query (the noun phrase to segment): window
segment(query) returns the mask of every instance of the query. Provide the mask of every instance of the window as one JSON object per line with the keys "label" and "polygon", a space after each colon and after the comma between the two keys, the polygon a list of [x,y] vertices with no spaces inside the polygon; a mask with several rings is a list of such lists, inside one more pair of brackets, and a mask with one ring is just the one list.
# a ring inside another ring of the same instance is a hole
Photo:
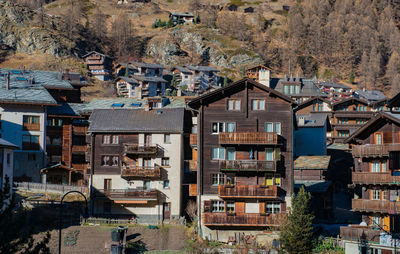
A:
{"label": "window", "polygon": [[266,148],[266,161],[273,161],[274,159],[274,149],[272,148]]}
{"label": "window", "polygon": [[373,162],[372,165],[372,172],[380,172],[380,163],[378,162]]}
{"label": "window", "polygon": [[113,180],[109,179],[104,179],[103,184],[104,189],[106,190],[110,190],[111,188],[111,181]]}
{"label": "window", "polygon": [[295,87],[295,94],[299,94],[300,92],[300,87],[301,86],[297,85]]}
{"label": "window", "polygon": [[119,158],[118,156],[114,156],[106,155],[101,157],[101,165],[104,166],[119,166]]}
{"label": "window", "polygon": [[168,189],[170,188],[169,181],[170,180],[165,180],[163,183],[163,188]]}
{"label": "window", "polygon": [[10,165],[11,161],[11,157],[10,153],[7,153],[6,156],[6,162],[8,166]]}
{"label": "window", "polygon": [[371,199],[374,200],[380,200],[381,191],[379,189],[376,189],[372,190],[372,195]]}
{"label": "window", "polygon": [[28,161],[35,161],[36,159],[36,154],[34,153],[28,153]]}
{"label": "window", "polygon": [[226,159],[229,160],[235,160],[235,149],[233,148],[227,148],[226,151]]}
{"label": "window", "polygon": [[252,99],[252,110],[265,110],[265,100],[254,99],[253,101]]}
{"label": "window", "polygon": [[213,122],[212,125],[212,134],[217,134],[221,132],[225,132],[225,123],[221,122]]}
{"label": "window", "polygon": [[341,124],[348,124],[348,119],[346,118],[338,118],[338,123]]}
{"label": "window", "polygon": [[268,213],[280,213],[280,203],[278,202],[267,202],[265,205],[265,212]]}
{"label": "window", "polygon": [[117,156],[112,156],[112,166],[119,166],[119,157]]}
{"label": "window", "polygon": [[103,144],[110,144],[111,142],[111,136],[109,135],[104,135],[103,138]]}
{"label": "window", "polygon": [[213,174],[211,175],[211,179],[212,185],[222,185],[224,184],[224,180],[225,180],[224,174],[218,173],[217,174]]}
{"label": "window", "polygon": [[226,209],[227,213],[235,213],[235,202],[233,201],[227,201],[226,205]]}
{"label": "window", "polygon": [[110,156],[102,156],[101,165],[104,166],[108,166],[110,163]]}
{"label": "window", "polygon": [[39,131],[40,129],[40,116],[31,116],[25,115],[27,116],[23,116],[23,130],[35,131]]}
{"label": "window", "polygon": [[356,119],[356,124],[363,124],[367,123],[367,119]]}
{"label": "window", "polygon": [[347,130],[338,130],[338,136],[341,137],[348,137],[349,135],[349,131]]}
{"label": "window", "polygon": [[290,92],[288,93],[293,94],[294,94],[294,86],[290,85],[292,86],[289,86]]}
{"label": "window", "polygon": [[112,136],[112,144],[119,144],[119,136]]}
{"label": "window", "polygon": [[236,111],[240,111],[240,100],[236,100],[230,99],[228,101],[228,110]]}
{"label": "window", "polygon": [[226,132],[235,132],[236,128],[236,124],[233,122],[229,122],[231,123],[226,123]]}
{"label": "window", "polygon": [[224,212],[225,210],[225,205],[224,201],[212,201],[212,212]]}
{"label": "window", "polygon": [[323,111],[323,103],[320,101],[316,101],[313,105],[313,111]]}
{"label": "window", "polygon": [[162,157],[161,165],[164,166],[170,166],[170,162],[169,157],[164,157],[163,159]]}
{"label": "window", "polygon": [[142,162],[142,166],[145,168],[151,168],[151,158],[143,158]]}
{"label": "window", "polygon": [[223,148],[212,148],[212,160],[225,160],[225,149]]}
{"label": "window", "polygon": [[366,106],[364,105],[358,105],[357,110],[358,111],[366,111]]}
{"label": "window", "polygon": [[62,119],[55,118],[51,118],[47,120],[47,126],[54,127],[62,127],[62,123],[63,123]]}
{"label": "window", "polygon": [[151,185],[151,182],[149,180],[145,180],[144,182],[143,180],[143,188],[147,190],[150,189]]}
{"label": "window", "polygon": [[265,185],[270,186],[274,185],[279,186],[281,186],[281,178],[279,174],[275,174],[277,175],[269,175],[265,176]]}
{"label": "window", "polygon": [[164,134],[164,143],[166,144],[170,144],[171,143],[170,134]]}
{"label": "window", "polygon": [[265,125],[265,132],[274,132],[280,135],[281,133],[281,124],[280,122],[276,122],[272,123],[273,122],[267,122]]}
{"label": "window", "polygon": [[40,136],[32,135],[23,135],[23,140],[22,138],[23,146],[23,150],[40,150],[39,137]]}
{"label": "window", "polygon": [[382,168],[381,166],[381,172],[386,172],[387,170],[386,161],[382,162],[381,164]]}
{"label": "window", "polygon": [[376,133],[375,136],[375,143],[378,144],[382,144],[382,133]]}
{"label": "window", "polygon": [[285,85],[284,86],[284,94],[289,94],[289,86]]}

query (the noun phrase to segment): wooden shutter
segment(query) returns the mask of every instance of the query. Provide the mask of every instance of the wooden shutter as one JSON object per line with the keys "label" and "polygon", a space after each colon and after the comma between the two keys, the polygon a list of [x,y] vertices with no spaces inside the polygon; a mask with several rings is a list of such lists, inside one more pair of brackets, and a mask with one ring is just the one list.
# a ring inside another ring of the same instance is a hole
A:
{"label": "wooden shutter", "polygon": [[235,210],[237,214],[240,214],[245,212],[245,203],[243,202],[235,202]]}
{"label": "wooden shutter", "polygon": [[284,202],[282,203],[281,204],[281,212],[286,212],[286,203]]}
{"label": "wooden shutter", "polygon": [[265,202],[260,202],[260,214],[264,214],[265,212]]}
{"label": "wooden shutter", "polygon": [[386,144],[388,144],[393,143],[392,136],[393,133],[391,132],[384,132],[383,135],[383,142],[381,143]]}
{"label": "wooden shutter", "polygon": [[211,212],[212,206],[212,201],[210,200],[206,201],[204,201],[204,212]]}

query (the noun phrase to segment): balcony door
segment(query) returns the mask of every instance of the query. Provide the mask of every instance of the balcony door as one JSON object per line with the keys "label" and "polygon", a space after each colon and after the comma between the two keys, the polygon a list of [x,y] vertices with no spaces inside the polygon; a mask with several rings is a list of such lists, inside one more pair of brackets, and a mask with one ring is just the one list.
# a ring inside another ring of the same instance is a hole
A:
{"label": "balcony door", "polygon": [[163,220],[170,220],[171,213],[170,211],[171,207],[171,203],[164,203],[163,206]]}
{"label": "balcony door", "polygon": [[151,168],[151,158],[143,158],[142,161],[142,167],[145,169]]}
{"label": "balcony door", "polygon": [[150,146],[152,143],[152,135],[150,134],[145,134],[145,146]]}
{"label": "balcony door", "polygon": [[375,144],[382,144],[382,133],[375,133]]}
{"label": "balcony door", "polygon": [[110,190],[111,188],[111,179],[104,179],[104,190]]}

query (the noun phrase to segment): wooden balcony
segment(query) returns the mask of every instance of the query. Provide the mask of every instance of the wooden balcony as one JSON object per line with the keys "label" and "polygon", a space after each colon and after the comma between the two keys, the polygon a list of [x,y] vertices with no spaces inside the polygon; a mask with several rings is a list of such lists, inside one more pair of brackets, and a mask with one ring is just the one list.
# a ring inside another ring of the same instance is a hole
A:
{"label": "wooden balcony", "polygon": [[40,123],[23,123],[23,130],[28,131],[40,131]]}
{"label": "wooden balcony", "polygon": [[[102,189],[100,190],[95,190],[94,193],[94,197],[97,198],[107,198],[112,200],[117,203],[130,203],[129,201],[141,200],[146,201],[154,200],[155,202],[158,198],[158,194],[157,190],[153,189],[147,189],[149,190],[141,189],[112,189],[106,190]],[[143,202],[133,202],[131,203],[136,203],[140,204]],[[127,201],[125,202],[116,202],[117,201]]]}
{"label": "wooden balcony", "polygon": [[353,211],[366,212],[372,212],[390,214],[400,214],[400,202],[392,202],[388,200],[378,200],[358,199],[353,199],[352,202],[352,209]]}
{"label": "wooden balcony", "polygon": [[229,215],[226,213],[218,213],[204,212],[203,215],[203,221],[204,225],[209,226],[230,226],[253,227],[276,227],[281,225],[283,221],[287,214],[282,213],[274,214],[247,214]]}
{"label": "wooden balcony", "polygon": [[85,153],[87,150],[87,146],[85,145],[73,145],[72,148],[72,153]]}
{"label": "wooden balcony", "polygon": [[73,126],[73,133],[76,134],[86,134],[87,130],[87,127],[85,126]]}
{"label": "wooden balcony", "polygon": [[369,158],[378,157],[389,156],[389,152],[396,151],[400,151],[400,144],[396,143],[398,144],[385,144],[377,145],[373,144],[367,145],[355,145],[352,147],[352,151],[353,157],[364,157],[366,158],[371,157]]}
{"label": "wooden balcony", "polygon": [[188,167],[190,171],[197,172],[198,170],[198,164],[197,160],[186,160],[185,163],[187,163],[187,169]]}
{"label": "wooden balcony", "polygon": [[189,187],[189,196],[197,196],[197,184],[190,184]]}
{"label": "wooden balcony", "polygon": [[357,241],[364,240],[378,242],[380,241],[380,235],[381,231],[379,230],[375,230],[367,226],[352,225],[350,226],[344,226],[340,227],[340,236],[342,239],[349,240]]}
{"label": "wooden balcony", "polygon": [[232,186],[226,185],[219,185],[218,194],[221,198],[235,198],[258,199],[278,199],[278,186],[272,186],[250,185],[236,185]]}
{"label": "wooden balcony", "polygon": [[153,178],[160,178],[161,176],[161,167],[155,163],[154,167],[150,167],[132,166],[128,165],[122,167],[121,176],[122,178],[129,179]]}
{"label": "wooden balcony", "polygon": [[80,163],[82,164],[77,163],[73,163],[72,166],[73,169],[78,170],[86,170],[88,166],[86,163]]}
{"label": "wooden balcony", "polygon": [[247,144],[249,145],[260,144],[264,145],[269,144],[278,144],[278,135],[277,133],[269,132],[229,132],[225,133],[220,133],[219,136],[219,143],[222,144]]}
{"label": "wooden balcony", "polygon": [[197,146],[197,134],[190,134],[190,145],[193,146]]}
{"label": "wooden balcony", "polygon": [[364,172],[353,172],[352,175],[352,181],[354,184],[375,185],[381,185],[385,184],[390,185],[400,185],[400,176],[392,176],[390,172],[384,173]]}
{"label": "wooden balcony", "polygon": [[242,171],[249,172],[247,171],[267,172],[276,172],[277,167],[276,166],[277,162],[275,161],[250,160],[234,160],[230,161],[228,160],[224,160],[219,162],[219,166],[221,171],[234,172],[238,172]]}
{"label": "wooden balcony", "polygon": [[127,154],[137,154],[156,155],[158,152],[159,147],[158,145],[154,145],[140,144],[142,145],[136,144],[124,144],[124,153]]}

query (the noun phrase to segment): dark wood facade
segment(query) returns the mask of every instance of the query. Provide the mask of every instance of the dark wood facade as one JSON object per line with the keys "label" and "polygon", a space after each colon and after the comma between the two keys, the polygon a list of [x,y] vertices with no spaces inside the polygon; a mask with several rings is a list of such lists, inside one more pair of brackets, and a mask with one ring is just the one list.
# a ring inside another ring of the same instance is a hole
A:
{"label": "dark wood facade", "polygon": [[[246,200],[250,199],[255,200],[267,198],[281,204],[279,213],[285,213],[286,207],[284,197],[293,194],[292,156],[293,114],[292,108],[293,100],[261,84],[249,79],[245,79],[234,83],[229,86],[215,91],[200,97],[190,102],[190,106],[200,111],[200,167],[200,190],[202,195],[215,195],[224,200],[228,199],[235,202],[235,210],[236,216],[247,217],[244,208]],[[265,101],[265,106],[258,110],[253,108],[254,100]],[[225,155],[217,159],[213,153],[217,149],[225,149]],[[281,126],[269,132],[266,131],[266,125],[272,123]],[[237,219],[238,224],[245,226],[251,226],[246,219]],[[252,167],[248,165],[244,161],[256,162]],[[267,160],[273,164],[268,166],[261,163]],[[222,176],[224,180],[215,180],[216,175]],[[204,210],[209,206],[209,201],[205,201]],[[215,122],[218,126],[217,134],[215,130]],[[221,194],[232,193],[229,197]],[[265,208],[260,204],[260,211]],[[226,126],[220,128],[221,123]],[[255,219],[250,221],[255,222],[259,219]],[[234,110],[229,109],[234,106]],[[209,222],[215,226],[213,222]]]}

